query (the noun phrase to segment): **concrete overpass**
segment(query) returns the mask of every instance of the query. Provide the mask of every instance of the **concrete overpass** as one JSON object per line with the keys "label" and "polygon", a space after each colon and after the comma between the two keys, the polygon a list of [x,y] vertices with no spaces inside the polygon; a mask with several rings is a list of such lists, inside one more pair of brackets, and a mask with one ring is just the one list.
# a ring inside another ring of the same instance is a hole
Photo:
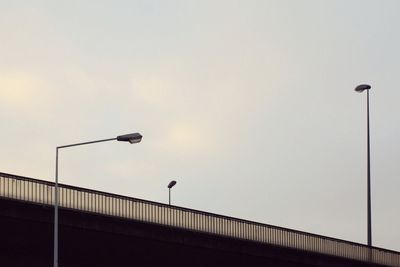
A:
{"label": "concrete overpass", "polygon": [[[369,248],[365,245],[265,224],[179,207],[92,190],[65,185],[60,185],[60,215],[59,258],[60,266],[329,266],[400,266],[400,253],[376,247]],[[52,266],[53,254],[53,207],[54,183],[4,173],[0,173],[0,266]]]}

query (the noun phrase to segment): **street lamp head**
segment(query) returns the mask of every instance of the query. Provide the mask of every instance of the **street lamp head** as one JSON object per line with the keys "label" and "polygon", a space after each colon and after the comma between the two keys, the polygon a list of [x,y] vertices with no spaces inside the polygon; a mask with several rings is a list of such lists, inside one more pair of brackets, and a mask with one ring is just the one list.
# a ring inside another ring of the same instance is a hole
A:
{"label": "street lamp head", "polygon": [[362,85],[358,85],[355,89],[356,92],[360,92],[361,94],[364,90],[368,90],[371,89],[371,86],[367,84],[360,84]]}
{"label": "street lamp head", "polygon": [[177,182],[174,180],[173,180],[168,184],[168,188],[171,188],[176,185]]}
{"label": "street lamp head", "polygon": [[142,137],[142,135],[138,133],[131,133],[133,134],[129,134],[118,136],[117,139],[119,141],[128,142],[132,144],[135,143],[139,143],[141,141]]}

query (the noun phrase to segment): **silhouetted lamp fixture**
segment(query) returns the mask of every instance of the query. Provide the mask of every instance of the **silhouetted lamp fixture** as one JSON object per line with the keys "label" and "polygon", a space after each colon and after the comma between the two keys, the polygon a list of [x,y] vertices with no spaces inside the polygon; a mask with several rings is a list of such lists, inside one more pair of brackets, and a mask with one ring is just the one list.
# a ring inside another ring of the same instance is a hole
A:
{"label": "silhouetted lamp fixture", "polygon": [[131,133],[133,134],[128,134],[119,136],[116,138],[118,142],[119,141],[126,141],[132,144],[135,143],[139,143],[141,141],[142,137],[142,135],[138,133]]}
{"label": "silhouetted lamp fixture", "polygon": [[371,89],[371,86],[367,84],[361,84],[361,85],[356,86],[355,91],[361,93],[366,90],[367,92],[367,228],[368,246],[372,246],[372,235],[371,216],[371,184],[370,163],[370,133],[369,112],[369,89]]}
{"label": "silhouetted lamp fixture", "polygon": [[168,184],[169,194],[169,205],[171,205],[171,188],[176,185],[177,182],[174,180],[173,180]]}
{"label": "silhouetted lamp fixture", "polygon": [[364,90],[368,90],[371,89],[371,86],[366,84],[360,84],[362,85],[358,85],[355,89],[355,91],[360,92],[360,93],[364,91]]}
{"label": "silhouetted lamp fixture", "polygon": [[58,267],[58,208],[59,204],[58,173],[58,153],[59,149],[70,147],[90,144],[117,140],[117,141],[133,143],[138,143],[142,140],[142,135],[138,133],[130,133],[132,134],[121,135],[114,138],[105,139],[86,142],[67,145],[61,146],[56,147],[56,167],[55,180],[54,203],[54,267]]}

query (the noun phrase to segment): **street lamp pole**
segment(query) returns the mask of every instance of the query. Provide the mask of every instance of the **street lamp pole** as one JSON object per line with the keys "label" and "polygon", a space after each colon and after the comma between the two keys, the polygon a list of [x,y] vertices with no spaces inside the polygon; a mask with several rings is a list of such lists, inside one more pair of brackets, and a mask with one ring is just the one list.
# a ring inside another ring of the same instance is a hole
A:
{"label": "street lamp pole", "polygon": [[372,247],[372,240],[371,211],[371,183],[370,162],[370,129],[369,108],[369,90],[367,90],[367,187],[368,193],[367,197],[368,205],[367,203],[368,215],[368,246]]}
{"label": "street lamp pole", "polygon": [[168,185],[169,193],[169,205],[171,205],[171,188],[176,185],[176,181],[172,180]]}
{"label": "street lamp pole", "polygon": [[134,133],[132,134],[128,134],[115,137],[117,138],[112,138],[93,141],[86,142],[67,145],[61,146],[56,147],[56,161],[55,180],[54,203],[54,260],[54,267],[58,267],[58,238],[59,234],[58,231],[59,225],[58,221],[59,221],[58,215],[59,203],[59,196],[58,173],[58,159],[59,149],[76,146],[86,145],[96,143],[111,141],[118,140],[116,141],[128,142],[132,144],[134,143],[138,143],[142,140],[142,135],[138,133]]}
{"label": "street lamp pole", "polygon": [[367,230],[368,246],[370,247],[372,246],[372,242],[371,209],[371,182],[370,161],[370,129],[369,108],[369,91],[371,88],[371,86],[366,84],[362,84],[360,85],[356,86],[355,91],[362,93],[365,89],[367,92]]}

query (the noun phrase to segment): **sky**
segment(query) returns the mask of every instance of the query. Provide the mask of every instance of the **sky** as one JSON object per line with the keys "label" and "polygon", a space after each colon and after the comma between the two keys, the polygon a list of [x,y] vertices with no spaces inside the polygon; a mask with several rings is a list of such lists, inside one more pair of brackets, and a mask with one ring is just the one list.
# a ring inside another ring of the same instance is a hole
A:
{"label": "sky", "polygon": [[167,184],[172,180],[178,181],[172,192],[172,204],[362,243],[366,243],[366,95],[353,92],[359,83],[370,83],[372,211],[373,246],[400,251],[399,173],[400,95],[396,81],[400,67],[400,2],[396,0],[245,0],[188,0],[40,1],[0,0],[0,171],[54,182],[56,146],[114,137],[138,131],[144,136],[141,143],[132,145],[121,142],[109,142],[60,150],[59,179],[62,183],[166,203],[168,199]]}

